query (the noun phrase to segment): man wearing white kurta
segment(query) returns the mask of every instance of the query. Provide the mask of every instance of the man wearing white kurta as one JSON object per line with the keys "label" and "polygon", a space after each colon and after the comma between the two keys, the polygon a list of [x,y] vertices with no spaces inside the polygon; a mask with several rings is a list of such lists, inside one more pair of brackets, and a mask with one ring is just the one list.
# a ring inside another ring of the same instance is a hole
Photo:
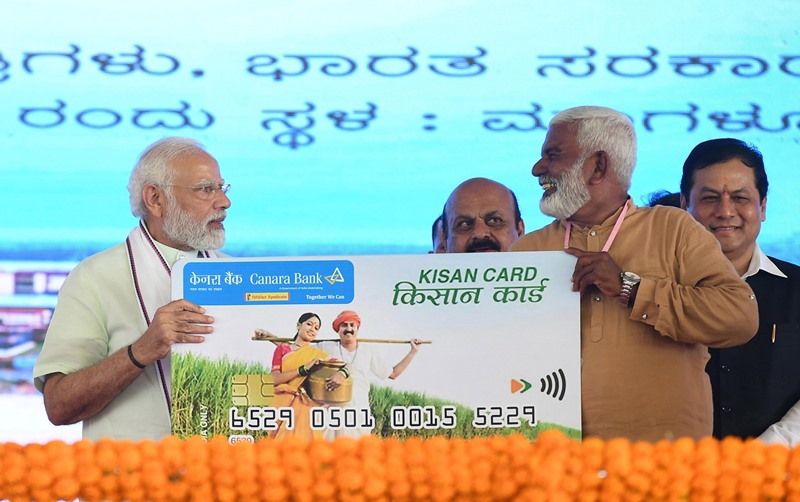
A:
{"label": "man wearing white kurta", "polygon": [[34,369],[35,385],[43,392],[46,411],[51,422],[58,426],[83,421],[83,437],[89,439],[158,439],[170,434],[170,349],[173,343],[199,343],[213,331],[214,318],[204,315],[203,308],[185,300],[170,301],[170,273],[172,265],[182,257],[214,257],[224,243],[224,221],[230,202],[226,194],[229,187],[221,178],[217,162],[195,141],[183,138],[165,138],[147,148],[133,170],[128,187],[133,215],[142,218],[123,243],[88,258],[75,267],[61,289],[55,311]]}
{"label": "man wearing white kurta", "polygon": [[[415,338],[410,341],[411,349],[400,362],[393,366],[387,363],[376,348],[365,343],[359,343],[357,337],[361,322],[360,316],[354,311],[346,310],[339,314],[332,324],[333,329],[339,334],[340,342],[321,342],[317,347],[326,352],[334,359],[338,359],[346,363],[345,369],[333,376],[327,384],[333,388],[338,387],[347,376],[351,376],[353,388],[351,401],[342,406],[370,412],[369,393],[371,382],[386,378],[395,379],[406,369],[418,351],[421,341]],[[372,429],[361,427],[336,430],[326,430],[326,437],[331,439],[342,436],[357,437],[370,434]],[[363,417],[360,412],[357,417]]]}

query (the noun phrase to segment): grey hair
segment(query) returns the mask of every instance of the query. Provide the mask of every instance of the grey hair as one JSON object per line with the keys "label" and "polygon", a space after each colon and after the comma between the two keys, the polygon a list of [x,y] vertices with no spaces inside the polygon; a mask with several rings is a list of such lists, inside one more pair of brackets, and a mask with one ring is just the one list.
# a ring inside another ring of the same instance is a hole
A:
{"label": "grey hair", "polygon": [[132,215],[139,217],[143,216],[148,212],[142,197],[143,188],[147,185],[151,184],[164,187],[172,183],[176,174],[172,167],[172,163],[178,158],[184,155],[198,153],[207,153],[203,145],[193,139],[180,137],[168,137],[157,141],[146,148],[139,158],[131,174],[128,185]]}
{"label": "grey hair", "polygon": [[570,127],[575,127],[577,143],[583,154],[590,154],[599,151],[605,151],[611,162],[611,168],[618,180],[620,185],[625,191],[629,190],[636,161],[637,149],[636,135],[631,120],[625,115],[610,108],[595,106],[580,106],[561,111],[550,121],[550,126],[558,124],[566,124]]}

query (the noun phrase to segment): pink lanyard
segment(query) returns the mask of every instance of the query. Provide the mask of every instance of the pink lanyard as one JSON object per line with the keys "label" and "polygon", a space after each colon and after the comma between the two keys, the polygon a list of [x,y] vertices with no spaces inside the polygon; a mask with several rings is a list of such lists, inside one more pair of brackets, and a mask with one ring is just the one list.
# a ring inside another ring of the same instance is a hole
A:
{"label": "pink lanyard", "polygon": [[[627,200],[620,214],[617,219],[612,231],[601,252],[607,252],[610,248],[619,231],[628,209]],[[564,247],[566,250],[569,246],[572,222],[568,220],[566,223],[566,229],[564,241]]]}

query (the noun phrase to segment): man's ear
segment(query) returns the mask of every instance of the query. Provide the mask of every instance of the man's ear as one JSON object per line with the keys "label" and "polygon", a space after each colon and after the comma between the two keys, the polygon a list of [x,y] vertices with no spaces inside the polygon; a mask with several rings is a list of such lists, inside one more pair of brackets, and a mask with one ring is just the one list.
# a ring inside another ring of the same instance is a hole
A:
{"label": "man's ear", "polygon": [[589,184],[596,184],[600,182],[608,176],[609,172],[610,161],[607,153],[601,150],[594,153],[594,163],[591,175],[589,179]]}
{"label": "man's ear", "polygon": [[688,206],[687,200],[686,199],[682,192],[680,195],[680,208],[686,210]]}
{"label": "man's ear", "polygon": [[143,201],[148,210],[148,213],[159,218],[163,216],[163,211],[165,203],[165,194],[160,188],[152,184],[148,184],[143,187],[142,193]]}
{"label": "man's ear", "polygon": [[766,194],[760,204],[760,214],[761,220],[763,223],[766,219],[767,201],[767,197]]}
{"label": "man's ear", "polygon": [[519,223],[517,225],[518,236],[521,237],[525,234],[525,227],[524,220],[520,219]]}

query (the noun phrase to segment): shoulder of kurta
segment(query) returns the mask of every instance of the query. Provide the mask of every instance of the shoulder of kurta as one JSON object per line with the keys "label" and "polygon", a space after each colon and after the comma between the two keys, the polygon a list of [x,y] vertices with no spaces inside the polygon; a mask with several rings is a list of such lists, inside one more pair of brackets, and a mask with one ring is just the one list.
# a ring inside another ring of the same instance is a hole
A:
{"label": "shoulder of kurta", "polygon": [[554,247],[550,242],[556,234],[560,225],[559,221],[557,220],[539,229],[535,230],[520,237],[511,247],[511,251],[530,251],[553,250],[560,248]]}
{"label": "shoulder of kurta", "polygon": [[77,271],[84,271],[88,273],[103,273],[107,272],[109,268],[115,268],[127,263],[127,255],[125,245],[126,244],[122,243],[94,254],[86,258],[77,264],[73,269]]}
{"label": "shoulder of kurta", "polygon": [[668,206],[662,206],[658,205],[653,207],[637,207],[637,213],[647,218],[651,218],[658,223],[663,223],[672,226],[676,226],[680,228],[688,228],[694,230],[703,230],[708,231],[685,210],[679,208]]}

